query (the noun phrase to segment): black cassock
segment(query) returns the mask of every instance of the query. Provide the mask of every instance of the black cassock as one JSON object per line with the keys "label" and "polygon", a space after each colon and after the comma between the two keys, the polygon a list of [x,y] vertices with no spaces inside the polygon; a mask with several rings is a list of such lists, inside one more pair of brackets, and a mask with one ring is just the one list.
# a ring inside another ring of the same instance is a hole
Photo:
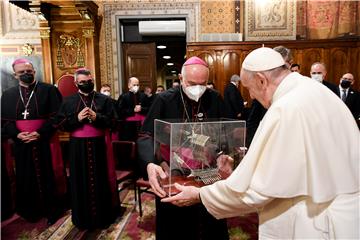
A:
{"label": "black cassock", "polygon": [[[56,182],[53,169],[51,152],[50,147],[50,139],[56,130],[53,125],[53,119],[60,106],[62,98],[57,88],[49,84],[38,82],[26,88],[21,86],[21,91],[24,101],[20,100],[19,86],[13,87],[4,92],[1,99],[2,125],[3,131],[14,140],[15,163],[16,169],[16,210],[19,215],[30,221],[35,221],[44,216],[50,219],[59,215],[61,211],[59,204],[63,201],[63,197],[65,186],[65,178],[60,182]],[[17,127],[16,123],[24,120],[31,120],[29,124],[35,120],[43,122],[37,130],[41,138],[30,143],[24,143],[17,138],[18,133],[22,132]],[[26,113],[26,119],[24,115],[25,106],[29,99],[29,103]],[[30,98],[32,92],[32,97]]]}
{"label": "black cassock", "polygon": [[[110,181],[109,167],[104,134],[80,136],[74,134],[86,125],[93,127],[99,133],[111,127],[112,122],[114,115],[114,108],[111,98],[93,91],[87,96],[78,93],[65,99],[61,107],[57,116],[57,120],[63,129],[70,132],[69,156],[70,168],[70,182],[71,196],[72,218],[73,224],[82,229],[102,228],[107,226],[113,222],[117,213],[119,201],[116,191],[115,181]],[[82,122],[78,122],[78,113],[86,106],[92,108],[96,113],[96,120],[93,122],[86,120]]]}
{"label": "black cassock", "polygon": [[135,141],[137,137],[138,132],[141,126],[141,121],[127,121],[126,119],[135,115],[134,109],[136,105],[141,105],[141,110],[140,115],[146,116],[149,109],[150,103],[150,99],[142,92],[137,92],[135,95],[131,90],[119,96],[117,103],[118,116],[122,121],[119,127],[120,129],[119,139],[124,140],[131,141]]}
{"label": "black cassock", "polygon": [[[149,111],[142,128],[142,134],[138,141],[138,150],[140,163],[140,167],[144,176],[147,177],[146,168],[147,164],[151,162],[158,163],[154,156],[153,140],[154,128],[154,119],[177,119],[185,121],[187,119],[191,121],[206,121],[206,119],[218,119],[224,116],[224,107],[222,97],[216,92],[208,88],[200,99],[198,103],[191,100],[182,92],[184,103],[180,95],[181,88],[173,88],[157,95]],[[178,239],[211,240],[215,239],[219,240],[228,239],[228,234],[226,220],[217,220],[209,214],[202,204],[198,204],[187,207],[178,207],[168,203],[162,203],[158,197],[156,199],[156,240]],[[183,110],[185,104],[187,112]]]}

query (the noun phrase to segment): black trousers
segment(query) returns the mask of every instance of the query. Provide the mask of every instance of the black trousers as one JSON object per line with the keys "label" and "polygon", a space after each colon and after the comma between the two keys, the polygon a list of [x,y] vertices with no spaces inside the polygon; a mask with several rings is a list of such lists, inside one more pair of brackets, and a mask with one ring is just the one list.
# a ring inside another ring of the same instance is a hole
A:
{"label": "black trousers", "polygon": [[218,220],[208,213],[206,209],[202,204],[198,204],[187,207],[180,207],[167,203],[160,202],[160,198],[156,197],[156,239],[159,240],[210,240],[228,240],[229,238],[226,220]]}

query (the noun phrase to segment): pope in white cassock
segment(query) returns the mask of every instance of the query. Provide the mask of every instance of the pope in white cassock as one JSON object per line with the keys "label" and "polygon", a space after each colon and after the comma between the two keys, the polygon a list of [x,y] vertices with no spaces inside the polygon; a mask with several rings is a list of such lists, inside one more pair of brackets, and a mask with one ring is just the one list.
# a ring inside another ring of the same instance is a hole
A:
{"label": "pope in white cassock", "polygon": [[360,159],[360,133],[351,113],[341,99],[321,84],[295,72],[291,73],[286,67],[282,56],[272,49],[263,47],[253,51],[244,59],[241,72],[241,84],[249,90],[251,97],[256,99],[268,110],[258,128],[247,154],[239,165],[226,180],[219,181],[212,185],[200,188],[176,185],[181,192],[177,195],[161,200],[180,206],[187,206],[201,201],[210,213],[217,218],[226,218],[253,212],[259,213],[259,239],[290,239],[326,239],[330,238],[343,239],[360,239],[360,223],[359,167]]}

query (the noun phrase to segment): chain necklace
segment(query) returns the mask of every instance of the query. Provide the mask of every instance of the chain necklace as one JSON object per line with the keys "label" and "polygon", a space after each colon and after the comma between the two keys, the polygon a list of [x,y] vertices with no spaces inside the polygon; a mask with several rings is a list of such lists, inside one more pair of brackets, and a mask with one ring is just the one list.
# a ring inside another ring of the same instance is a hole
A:
{"label": "chain necklace", "polygon": [[[191,122],[191,119],[189,114],[187,110],[186,104],[184,100],[183,94],[182,93],[182,89],[178,89],[180,90],[181,99],[184,107],[184,109],[187,119],[188,122]],[[201,104],[201,98],[200,98],[197,111],[195,118],[195,121],[199,119],[198,118],[202,119],[203,115],[203,113],[199,113]]]}
{"label": "chain necklace", "polygon": [[24,99],[22,95],[21,88],[20,84],[19,87],[19,93],[20,97],[25,109],[23,113],[22,111],[23,119],[27,119],[27,117],[30,113],[28,111],[28,107],[31,99],[35,91],[35,89],[38,83],[38,82],[37,80],[33,89],[30,94],[29,98],[26,103],[25,103]]}
{"label": "chain necklace", "polygon": [[[92,109],[92,108],[94,105],[94,100],[95,92],[92,97],[90,107],[88,108]],[[78,93],[80,98],[83,103],[85,107],[88,107],[88,106],[82,97],[80,93]],[[89,123],[93,122],[92,121],[90,117],[88,117],[88,118]]]}

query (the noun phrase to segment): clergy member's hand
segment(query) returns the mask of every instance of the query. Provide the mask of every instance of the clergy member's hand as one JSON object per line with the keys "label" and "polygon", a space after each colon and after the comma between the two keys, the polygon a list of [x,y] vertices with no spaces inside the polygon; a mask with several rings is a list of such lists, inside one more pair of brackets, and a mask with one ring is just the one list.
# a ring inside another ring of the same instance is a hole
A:
{"label": "clergy member's hand", "polygon": [[91,121],[95,121],[96,119],[96,112],[89,108],[88,111],[88,118],[92,119],[91,120]]}
{"label": "clergy member's hand", "polygon": [[20,132],[17,136],[17,138],[23,141],[24,142],[28,140],[29,138],[29,132]]}
{"label": "clergy member's hand", "polygon": [[34,132],[29,133],[28,137],[30,138],[26,141],[24,142],[27,143],[38,140],[40,138],[40,134],[38,132],[34,131]]}
{"label": "clergy member's hand", "polygon": [[86,107],[80,111],[78,115],[78,119],[80,123],[81,122],[86,118],[88,118],[88,113],[89,109],[90,108]]}
{"label": "clergy member's hand", "polygon": [[169,202],[179,207],[188,206],[201,202],[199,192],[200,194],[200,188],[199,188],[192,186],[183,186],[177,183],[175,183],[175,187],[181,192],[171,197],[168,197],[161,200],[161,202]]}
{"label": "clergy member's hand", "polygon": [[230,175],[232,173],[233,169],[234,159],[227,155],[220,155],[217,159],[217,165],[218,169],[227,175]]}
{"label": "clergy member's hand", "polygon": [[166,196],[166,192],[162,189],[159,183],[158,178],[166,178],[167,176],[167,175],[160,166],[157,165],[153,163],[149,163],[147,166],[147,172],[149,180],[150,186],[151,184],[152,189],[156,195],[160,197],[164,197]]}
{"label": "clergy member's hand", "polygon": [[141,105],[135,105],[134,112],[136,113],[141,112]]}

